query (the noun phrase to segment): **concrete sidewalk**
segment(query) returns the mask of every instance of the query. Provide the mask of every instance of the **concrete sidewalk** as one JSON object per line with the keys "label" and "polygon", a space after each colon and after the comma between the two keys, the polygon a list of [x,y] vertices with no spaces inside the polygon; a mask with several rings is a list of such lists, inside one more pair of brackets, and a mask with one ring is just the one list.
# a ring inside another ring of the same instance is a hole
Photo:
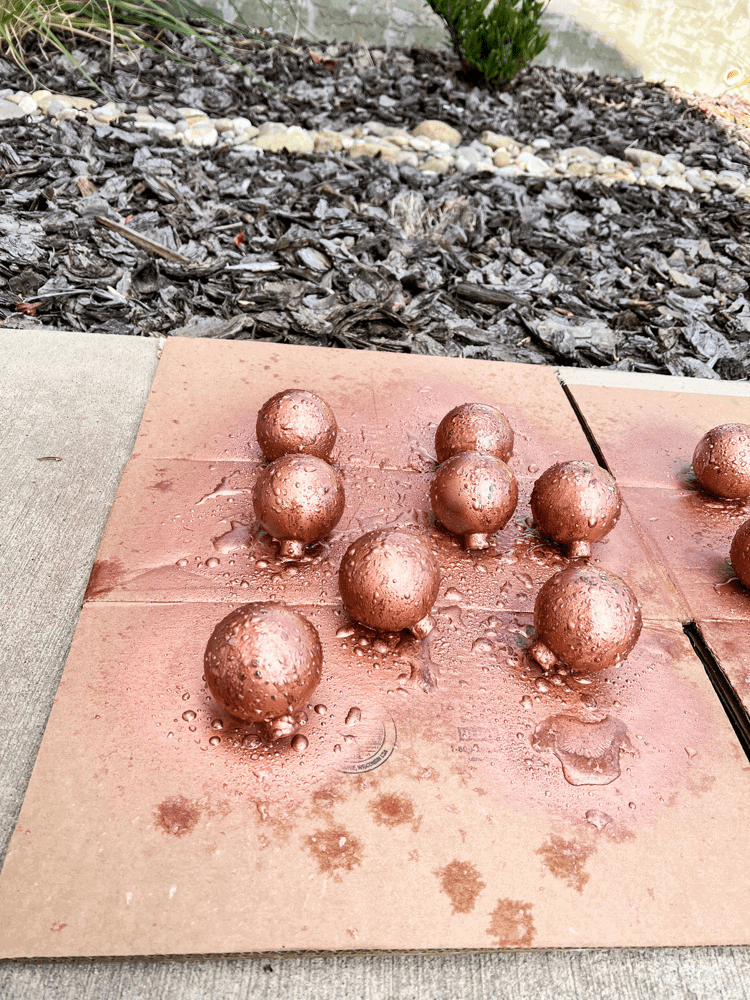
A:
{"label": "concrete sidewalk", "polygon": [[[0,579],[0,718],[0,851],[3,857],[19,810],[71,642],[93,560],[124,466],[129,458],[158,361],[158,342],[125,337],[4,329],[0,333],[0,394],[3,473],[0,477]],[[0,996],[9,1000],[57,998],[242,998],[291,997],[318,998],[496,998],[579,1000],[586,998],[713,998],[733,1000],[750,997],[750,950],[742,948],[507,952],[498,954],[258,959],[229,958],[174,960],[0,962]],[[564,382],[750,396],[749,385],[562,369],[557,372]]]}

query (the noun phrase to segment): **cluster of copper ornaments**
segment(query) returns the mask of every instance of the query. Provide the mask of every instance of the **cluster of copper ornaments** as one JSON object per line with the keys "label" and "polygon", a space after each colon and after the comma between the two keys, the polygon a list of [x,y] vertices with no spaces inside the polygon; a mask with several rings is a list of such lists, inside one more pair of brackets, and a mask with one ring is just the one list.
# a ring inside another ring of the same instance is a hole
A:
{"label": "cluster of copper ornaments", "polygon": [[320,681],[323,661],[322,647],[317,630],[302,614],[270,602],[244,604],[222,619],[214,629],[206,647],[204,659],[205,678],[211,694],[227,712],[247,722],[259,724],[268,739],[274,739],[293,734],[305,720],[302,708]]}
{"label": "cluster of copper ornaments", "polygon": [[435,624],[430,612],[439,591],[441,576],[438,562],[428,545],[415,533],[399,528],[387,528],[366,533],[349,546],[341,562],[339,574],[339,587],[344,606],[351,617],[367,627],[377,631],[395,632],[407,629],[418,638],[426,637]]}
{"label": "cluster of copper ornaments", "polygon": [[320,397],[311,391],[298,389],[288,389],[274,395],[264,403],[258,413],[256,424],[256,434],[259,446],[266,459],[272,461],[286,454],[306,454],[330,461],[338,430],[336,419],[329,405]]}
{"label": "cluster of copper ornaments", "polygon": [[447,414],[438,426],[435,437],[436,454],[440,465],[432,481],[430,491],[431,506],[436,519],[451,532],[463,536],[464,547],[469,550],[484,549],[489,546],[489,535],[505,527],[516,509],[518,498],[518,488],[514,474],[505,463],[512,453],[514,434],[505,416],[495,407],[488,404],[468,403],[456,407]]}
{"label": "cluster of copper ornaments", "polygon": [[692,462],[693,471],[698,482],[705,491],[715,496],[726,499],[750,499],[750,426],[742,424],[726,424],[711,429],[699,442],[695,449]]}
{"label": "cluster of copper ornaments", "polygon": [[534,612],[535,640],[529,648],[529,653],[547,671],[560,662],[571,670],[588,673],[606,669],[624,660],[635,646],[642,628],[642,620],[639,604],[631,588],[619,576],[585,564],[576,564],[556,573],[543,585],[537,597]]}
{"label": "cluster of copper ornaments", "polygon": [[564,546],[568,557],[574,559],[591,557],[591,542],[599,541],[615,526],[621,511],[621,496],[615,479],[605,469],[584,461],[569,461],[555,464],[545,471],[534,484],[530,504],[535,524],[544,535]]}
{"label": "cluster of copper ornaments", "polygon": [[343,513],[345,502],[344,488],[339,474],[328,463],[337,435],[337,424],[332,410],[322,398],[307,390],[291,389],[273,395],[260,409],[256,424],[257,439],[264,455],[271,462],[259,475],[253,491],[253,502],[255,513],[262,527],[275,539],[280,541],[280,556],[284,558],[300,558],[304,553],[306,545],[324,538],[339,521]]}

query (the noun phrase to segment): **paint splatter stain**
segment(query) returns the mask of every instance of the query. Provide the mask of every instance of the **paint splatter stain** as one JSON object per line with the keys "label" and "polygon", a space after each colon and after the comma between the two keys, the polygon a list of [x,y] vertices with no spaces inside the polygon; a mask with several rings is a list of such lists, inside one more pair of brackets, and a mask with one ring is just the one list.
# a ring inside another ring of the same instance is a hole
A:
{"label": "paint splatter stain", "polygon": [[507,948],[531,946],[535,933],[532,913],[533,905],[505,898],[499,899],[495,909],[490,915],[491,921],[486,933],[494,938],[497,946]]}
{"label": "paint splatter stain", "polygon": [[443,892],[450,898],[453,914],[471,912],[474,908],[478,897],[486,885],[481,879],[480,873],[472,863],[465,861],[453,860],[449,864],[433,873],[440,879]]}
{"label": "paint splatter stain", "polygon": [[413,832],[417,832],[423,817],[415,815],[414,805],[408,797],[394,793],[384,793],[370,803],[369,808],[376,823],[392,828],[404,824],[411,824]]}
{"label": "paint splatter stain", "polygon": [[123,563],[116,559],[96,560],[93,565],[84,600],[91,600],[105,595],[113,590],[123,582],[125,575],[125,568]]}
{"label": "paint splatter stain", "polygon": [[156,811],[155,818],[155,827],[173,836],[181,837],[191,832],[200,818],[200,812],[196,806],[182,796],[178,796],[161,802]]}
{"label": "paint splatter stain", "polygon": [[586,844],[552,835],[536,852],[543,858],[543,862],[552,875],[565,881],[571,887],[581,892],[591,876],[585,872],[585,865],[591,855],[595,853],[597,847],[593,844]]}
{"label": "paint splatter stain", "polygon": [[67,923],[58,922],[54,922],[50,928],[51,931],[56,932],[62,931],[64,928],[68,926]]}
{"label": "paint splatter stain", "polygon": [[340,871],[350,871],[361,864],[362,856],[362,847],[361,842],[342,827],[338,826],[323,830],[319,830],[305,839],[305,845],[317,862],[321,874],[333,874],[336,879],[340,879]]}

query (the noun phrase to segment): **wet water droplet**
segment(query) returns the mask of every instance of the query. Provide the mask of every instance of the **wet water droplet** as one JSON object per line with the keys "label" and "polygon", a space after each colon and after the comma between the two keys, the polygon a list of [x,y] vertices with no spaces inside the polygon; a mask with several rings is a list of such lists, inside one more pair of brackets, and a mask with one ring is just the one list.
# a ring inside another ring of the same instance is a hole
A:
{"label": "wet water droplet", "polygon": [[220,561],[217,557],[212,557],[207,559],[205,564],[207,568],[215,568],[220,565]]}
{"label": "wet water droplet", "polygon": [[291,748],[297,752],[303,752],[308,748],[309,744],[308,738],[301,734],[296,734],[291,741]]}
{"label": "wet water droplet", "polygon": [[355,634],[355,628],[347,626],[341,626],[336,633],[336,638],[346,638],[351,636]]}
{"label": "wet water droplet", "polygon": [[534,683],[536,690],[541,693],[547,693],[549,690],[549,684],[545,680],[541,678],[537,678]]}
{"label": "wet water droplet", "polygon": [[315,713],[319,715],[325,715],[327,712],[327,707],[322,704],[316,704],[314,708]]}
{"label": "wet water droplet", "polygon": [[188,565],[188,560],[183,558],[182,558],[177,561],[176,565],[179,567],[184,567]]}
{"label": "wet water droplet", "polygon": [[182,700],[185,701],[189,700],[190,698],[190,694],[187,692],[185,692],[182,696]]}
{"label": "wet water droplet", "polygon": [[220,744],[221,742],[221,737],[217,736],[211,736],[208,741],[211,746],[216,746]]}
{"label": "wet water droplet", "polygon": [[183,720],[187,722],[192,722],[196,717],[196,713],[191,710],[183,712],[182,716]]}
{"label": "wet water droplet", "polygon": [[453,587],[449,587],[444,596],[445,599],[450,601],[459,602],[463,599],[463,594],[459,591]]}
{"label": "wet water droplet", "polygon": [[525,709],[530,710],[533,706],[532,698],[527,695],[525,695],[521,698],[520,703]]}
{"label": "wet water droplet", "polygon": [[211,721],[211,728],[215,730],[222,730],[224,726],[222,718],[216,718]]}
{"label": "wet water droplet", "polygon": [[356,706],[350,708],[345,720],[345,725],[352,726],[360,722],[361,718],[361,710]]}
{"label": "wet water droplet", "polygon": [[251,749],[255,749],[261,745],[261,741],[257,735],[253,734],[245,734],[242,738],[241,742],[244,747]]}
{"label": "wet water droplet", "polygon": [[540,467],[534,464],[532,464],[528,466],[528,471],[530,474],[534,474],[538,472]]}
{"label": "wet water droplet", "polygon": [[636,803],[631,801],[628,804],[629,809],[634,810],[636,809]]}
{"label": "wet water droplet", "polygon": [[492,642],[486,637],[480,637],[473,642],[471,649],[472,653],[478,653],[483,654],[492,652],[493,646]]}
{"label": "wet water droplet", "polygon": [[697,751],[691,748],[687,747],[685,747],[685,751],[689,758],[693,758],[697,755]]}
{"label": "wet water droplet", "polygon": [[619,756],[622,750],[633,752],[625,726],[620,720],[608,716],[599,721],[585,722],[574,717],[565,715],[557,715],[548,718],[538,725],[532,737],[532,746],[539,751],[550,749],[561,763],[565,779],[573,785],[609,784],[620,776]]}
{"label": "wet water droplet", "polygon": [[612,822],[612,817],[602,811],[593,809],[586,812],[585,817],[588,823],[594,826],[600,831],[605,828],[608,824]]}
{"label": "wet water droplet", "polygon": [[335,744],[333,748],[333,751],[336,752],[341,752],[341,748],[342,749],[340,744]]}

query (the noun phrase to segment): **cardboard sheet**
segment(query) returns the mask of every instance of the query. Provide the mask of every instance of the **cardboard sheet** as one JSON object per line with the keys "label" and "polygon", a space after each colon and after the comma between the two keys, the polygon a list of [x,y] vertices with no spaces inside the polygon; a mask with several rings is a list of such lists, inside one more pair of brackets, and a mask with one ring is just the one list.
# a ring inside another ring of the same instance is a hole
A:
{"label": "cardboard sheet", "polygon": [[[148,955],[248,952],[750,944],[749,764],[681,624],[686,611],[657,537],[624,515],[593,558],[629,581],[643,607],[645,630],[626,664],[598,675],[544,674],[527,656],[537,587],[567,561],[526,523],[532,480],[553,461],[592,456],[573,413],[550,370],[517,365],[182,339],[167,342],[132,458],[117,493],[58,694],[0,879],[0,956]],[[214,626],[236,605],[259,599],[282,600],[302,611],[319,630],[325,656],[324,677],[307,708],[306,749],[295,752],[288,739],[268,747],[250,727],[221,712],[202,681],[204,648]],[[310,550],[299,566],[282,565],[251,516],[247,497],[261,459],[254,442],[255,412],[270,394],[293,385],[315,389],[331,404],[342,428],[335,458],[347,486],[347,510],[333,538]],[[471,398],[498,403],[514,425],[521,498],[515,517],[485,553],[468,553],[431,519],[428,496],[434,429],[448,409]],[[337,595],[336,570],[346,544],[371,527],[397,522],[429,535],[439,549],[444,580],[435,606],[436,628],[422,643],[406,635],[377,635],[350,621]]]}

